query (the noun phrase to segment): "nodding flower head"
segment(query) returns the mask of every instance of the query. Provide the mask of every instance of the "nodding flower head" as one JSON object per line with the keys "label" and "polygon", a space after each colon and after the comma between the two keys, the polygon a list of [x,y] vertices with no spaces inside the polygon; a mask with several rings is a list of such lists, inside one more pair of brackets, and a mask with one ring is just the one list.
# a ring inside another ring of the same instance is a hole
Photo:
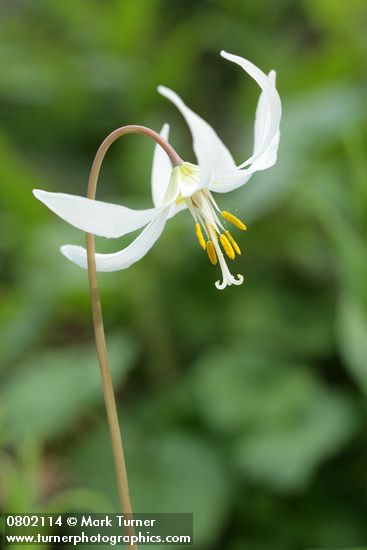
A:
{"label": "nodding flower head", "polygon": [[[227,224],[231,224],[240,231],[247,230],[245,225],[235,214],[220,210],[212,193],[224,193],[237,189],[248,181],[254,172],[267,169],[276,163],[280,133],[281,103],[276,87],[274,70],[266,74],[248,60],[222,51],[221,56],[238,65],[257,82],[261,89],[255,120],[253,153],[247,160],[237,165],[226,147],[211,126],[190,109],[186,105],[174,91],[159,85],[158,91],[177,107],[185,119],[191,131],[197,164],[182,162],[176,153],[174,165],[161,146],[163,142],[173,151],[172,147],[167,143],[169,136],[169,127],[166,123],[162,128],[154,153],[151,184],[154,208],[142,210],[135,210],[122,206],[73,195],[34,190],[34,195],[54,212],[66,221],[83,231],[108,238],[117,238],[138,229],[144,228],[135,240],[122,250],[111,254],[95,254],[96,267],[98,271],[112,271],[125,269],[142,258],[159,238],[167,221],[182,210],[188,209],[194,219],[194,231],[200,246],[206,252],[211,263],[221,267],[222,279],[216,282],[216,288],[222,289],[230,285],[240,285],[244,280],[242,275],[233,276],[228,267],[226,258],[232,261],[242,252]],[[83,268],[87,268],[87,252],[82,246],[64,245],[60,249],[67,258]]]}

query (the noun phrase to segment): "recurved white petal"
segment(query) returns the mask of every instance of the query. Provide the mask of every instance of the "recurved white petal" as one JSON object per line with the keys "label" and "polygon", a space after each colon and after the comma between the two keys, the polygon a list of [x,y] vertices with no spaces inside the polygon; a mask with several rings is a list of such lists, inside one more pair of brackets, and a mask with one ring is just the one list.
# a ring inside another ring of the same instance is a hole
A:
{"label": "recurved white petal", "polygon": [[245,184],[250,179],[254,172],[267,169],[275,164],[277,157],[277,153],[280,135],[279,131],[274,137],[272,143],[264,151],[262,155],[255,159],[251,165],[244,169],[238,169],[216,181],[210,186],[210,190],[214,192],[224,193],[229,192],[238,188]]}
{"label": "recurved white petal", "polygon": [[259,156],[255,156],[254,160],[248,168],[245,168],[245,171],[248,171],[252,173],[257,171],[264,170],[271,167],[276,163],[279,144],[280,138],[280,133],[278,130],[274,135],[270,143],[262,152]]}
{"label": "recurved white petal", "polygon": [[246,170],[240,170],[236,169],[230,173],[220,179],[213,182],[208,190],[219,193],[224,193],[229,192],[244,185],[251,177],[253,173]]}
{"label": "recurved white petal", "polygon": [[256,141],[255,139],[254,155],[244,162],[237,168],[243,168],[253,162],[254,158],[260,155],[272,142],[279,129],[280,120],[282,115],[282,108],[279,95],[275,85],[275,71],[271,71],[268,76],[254,64],[240,56],[221,51],[221,56],[238,65],[248,73],[258,84],[262,90],[257,111],[257,115],[258,121],[255,125]]}
{"label": "recurved white petal", "polygon": [[275,85],[275,71],[271,71],[268,76],[251,62],[244,58],[222,51],[221,56],[241,66],[258,84],[262,88],[262,93],[260,97],[256,115],[255,128],[255,133],[254,154],[237,168],[243,168],[249,165],[262,154],[266,149],[274,143],[274,139],[278,132],[281,118],[281,101]]}
{"label": "recurved white petal", "polygon": [[254,142],[253,155],[234,170],[230,171],[214,181],[209,187],[211,191],[224,193],[231,191],[245,184],[250,178],[253,173],[260,170],[264,170],[274,165],[276,161],[280,135],[279,128],[281,117],[281,101],[275,85],[275,71],[271,71],[268,76],[252,63],[244,58],[221,51],[221,56],[241,66],[258,83],[262,90],[257,106],[254,130]]}
{"label": "recurved white petal", "polygon": [[[262,91],[259,98],[256,111],[254,131],[254,153],[258,152],[262,147],[265,138],[268,134],[270,129],[271,120],[270,111],[267,100],[266,94]],[[274,70],[271,70],[268,76],[269,81],[271,85],[275,87],[276,78],[276,74]]]}
{"label": "recurved white petal", "polygon": [[[164,197],[169,183],[172,170],[172,165],[167,155],[160,145],[156,144],[154,151],[151,181],[153,202],[156,207],[162,206],[164,201]],[[167,142],[169,135],[169,124],[164,124],[160,133],[160,134]]]}
{"label": "recurved white petal", "polygon": [[[149,224],[129,246],[118,252],[110,254],[95,254],[96,264],[97,271],[106,272],[122,270],[127,268],[142,258],[147,253],[157,240],[161,234],[165,225],[167,218],[168,209],[166,209],[153,220]],[[71,245],[62,245],[61,252],[70,260],[83,268],[87,269],[87,252],[83,247]]]}
{"label": "recurved white petal", "polygon": [[173,217],[180,212],[186,209],[187,209],[187,205],[185,201],[184,200],[180,200],[171,204],[169,211],[168,218],[166,219],[169,219]]}
{"label": "recurved white petal", "polygon": [[69,194],[48,192],[34,189],[33,194],[51,210],[64,220],[79,229],[100,236],[111,238],[116,238],[147,225],[162,209],[156,208],[141,210],[136,210],[114,204]]}
{"label": "recurved white petal", "polygon": [[175,92],[163,86],[159,86],[158,91],[175,105],[184,117],[191,131],[193,139],[193,146],[201,172],[201,186],[208,186],[213,180],[221,177],[227,173],[234,170],[236,166],[234,161],[230,153],[211,126],[189,108]]}
{"label": "recurved white petal", "polygon": [[170,167],[170,174],[168,184],[165,190],[163,197],[159,199],[161,203],[164,207],[168,207],[168,215],[167,219],[171,218],[181,211],[187,208],[186,202],[182,198],[180,195],[181,189],[181,180],[180,175],[177,168]]}

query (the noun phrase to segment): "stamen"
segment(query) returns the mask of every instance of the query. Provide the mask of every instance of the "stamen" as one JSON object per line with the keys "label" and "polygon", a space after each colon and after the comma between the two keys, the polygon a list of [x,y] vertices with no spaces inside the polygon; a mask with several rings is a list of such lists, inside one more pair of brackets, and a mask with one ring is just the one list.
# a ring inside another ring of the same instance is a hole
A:
{"label": "stamen", "polygon": [[231,244],[226,235],[222,234],[220,236],[220,241],[223,248],[228,257],[233,260],[235,257],[235,253]]}
{"label": "stamen", "polygon": [[213,242],[210,240],[208,240],[206,244],[206,248],[209,259],[212,264],[215,265],[217,264],[217,256]]}
{"label": "stamen", "polygon": [[222,211],[221,214],[222,217],[234,225],[241,230],[246,230],[247,228],[245,224],[238,218],[232,214],[226,211]]}
{"label": "stamen", "polygon": [[[224,226],[222,221],[218,216],[216,212],[216,206],[212,198],[210,193],[204,190],[200,190],[193,195],[185,199],[188,207],[195,221],[195,230],[198,241],[201,247],[206,250],[210,262],[214,265],[220,265],[222,275],[222,279],[214,283],[219,290],[231,285],[241,285],[244,279],[242,275],[233,276],[229,271],[225,256],[233,260],[236,254],[242,254],[239,247],[229,232]],[[246,229],[245,224],[235,216],[226,211],[221,212],[218,208],[224,219],[228,220],[242,230]]]}
{"label": "stamen", "polygon": [[205,190],[203,190],[205,194],[209,199],[210,201],[213,205],[215,209],[219,212],[221,212],[217,204],[212,195],[209,191],[204,189]]}
{"label": "stamen", "polygon": [[237,254],[237,255],[241,255],[241,252],[240,248],[237,243],[232,236],[228,230],[226,231],[226,235],[233,248]]}
{"label": "stamen", "polygon": [[206,248],[206,243],[202,233],[201,227],[199,223],[196,223],[195,228],[196,235],[200,246],[205,250]]}

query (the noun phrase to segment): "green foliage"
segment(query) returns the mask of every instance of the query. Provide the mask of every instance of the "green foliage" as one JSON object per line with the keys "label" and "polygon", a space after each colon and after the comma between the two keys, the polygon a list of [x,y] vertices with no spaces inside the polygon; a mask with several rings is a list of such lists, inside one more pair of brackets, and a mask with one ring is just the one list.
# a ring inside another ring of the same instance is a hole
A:
{"label": "green foliage", "polygon": [[[127,452],[127,461],[129,466],[130,482],[136,512],[159,510],[163,512],[186,512],[190,510],[194,515],[194,536],[197,544],[213,544],[221,531],[230,508],[231,480],[226,471],[224,463],[217,454],[215,445],[204,439],[180,430],[168,430],[163,433],[155,432],[129,418],[122,426]],[[109,466],[111,460],[108,436],[105,428],[88,436],[74,450],[71,457],[79,478],[89,488],[98,492],[107,491],[117,507],[114,473]]]}
{"label": "green foliage", "polygon": [[[201,412],[213,428],[232,437],[234,461],[247,476],[276,490],[289,491],[302,489],[310,480],[320,462],[343,446],[354,432],[356,416],[349,400],[344,396],[326,389],[311,371],[295,364],[285,365],[273,359],[248,355],[248,350],[240,349],[230,353],[220,351],[203,359],[196,372],[197,380],[197,396]],[[259,406],[259,393],[261,393],[261,406]]]}
{"label": "green foliage", "polygon": [[339,341],[342,355],[345,359],[346,366],[350,369],[351,374],[363,392],[367,393],[367,370],[366,366],[367,350],[367,341],[366,337],[367,331],[367,321],[366,312],[361,304],[350,298],[342,296],[339,307]]}
{"label": "green foliage", "polygon": [[[91,405],[102,401],[100,374],[94,347],[89,345],[75,349],[65,349],[58,351],[44,351],[20,366],[5,385],[0,396],[4,413],[5,441],[9,443],[19,440],[35,440],[42,441],[48,438],[60,436],[74,426],[80,416],[87,413],[91,409]],[[120,384],[131,366],[133,350],[131,343],[120,335],[109,342],[110,365],[112,375],[116,385]]]}
{"label": "green foliage", "polygon": [[[258,93],[255,83],[217,55],[222,48],[249,58],[267,71],[275,67],[284,110],[279,158],[275,169],[256,174],[242,190],[217,198],[223,208],[238,212],[250,228],[238,241],[244,252],[232,270],[245,274],[245,286],[218,292],[213,286],[219,275],[196,244],[192,220],[183,213],[171,222],[149,255],[127,271],[99,275],[112,369],[125,441],[134,507],[139,511],[194,511],[196,546],[201,549],[257,550],[362,549],[366,542],[366,431],[364,427],[367,385],[367,176],[365,91],[367,67],[365,31],[366,1],[292,0],[245,2],[241,0],[130,0],[54,2],[3,0],[0,4],[0,167],[0,353],[0,508],[7,511],[114,510],[117,506],[113,467],[92,332],[86,272],[67,262],[57,250],[64,243],[83,244],[84,235],[56,218],[31,196],[32,187],[85,195],[89,167],[97,147],[108,132],[122,124],[139,123],[159,130],[164,122],[171,122],[171,141],[183,158],[194,162],[189,132],[178,112],[155,92],[159,83],[173,88],[216,129],[239,162],[251,154],[254,112]],[[137,136],[125,138],[108,153],[101,175],[98,197],[137,208],[151,206],[149,183],[153,145]],[[97,239],[98,251],[117,251],[122,241]]]}

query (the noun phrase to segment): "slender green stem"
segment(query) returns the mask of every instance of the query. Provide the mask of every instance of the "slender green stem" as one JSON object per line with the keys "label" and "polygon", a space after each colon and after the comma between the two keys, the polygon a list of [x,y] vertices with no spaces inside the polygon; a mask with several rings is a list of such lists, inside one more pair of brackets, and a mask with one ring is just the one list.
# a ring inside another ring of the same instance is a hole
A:
{"label": "slender green stem", "polygon": [[[132,510],[124,452],[112,381],[110,370],[103,321],[101,302],[98,286],[95,253],[94,235],[87,233],[86,242],[88,269],[88,276],[92,309],[95,338],[97,351],[101,374],[103,390],[111,441],[114,460],[121,513],[126,514],[132,514]],[[95,199],[98,177],[105,154],[112,143],[121,136],[131,133],[137,133],[145,135],[155,140],[166,152],[174,166],[183,162],[171,146],[158,134],[151,129],[135,125],[131,125],[116,129],[104,140],[98,150],[93,162],[88,183],[87,198]],[[127,535],[133,536],[135,532],[133,525],[125,528]],[[137,544],[129,544],[128,549],[137,550]]]}

